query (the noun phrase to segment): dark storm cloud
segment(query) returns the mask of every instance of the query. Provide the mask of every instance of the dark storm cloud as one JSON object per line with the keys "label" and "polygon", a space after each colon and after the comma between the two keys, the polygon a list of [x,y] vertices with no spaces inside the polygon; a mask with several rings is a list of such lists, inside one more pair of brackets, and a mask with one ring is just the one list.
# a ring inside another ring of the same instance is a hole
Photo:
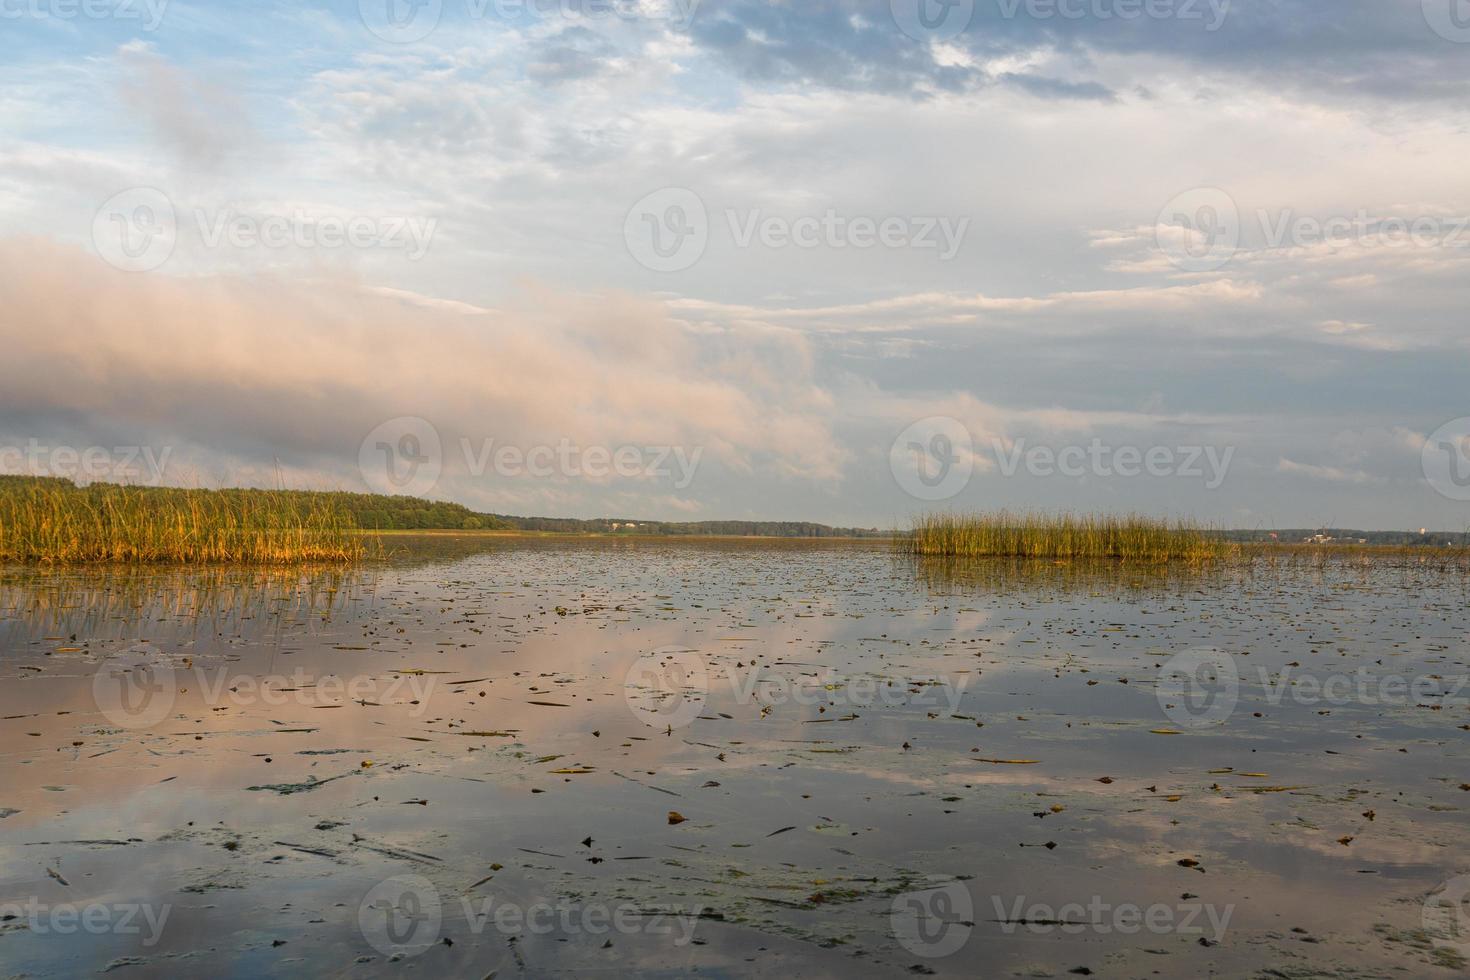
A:
{"label": "dark storm cloud", "polygon": [[[891,0],[805,0],[799,3],[773,3],[768,0],[733,0],[701,6],[689,31],[694,42],[747,80],[899,93],[974,88],[996,81],[983,65],[987,60],[1045,50],[1073,56],[1085,66],[1091,55],[1123,55],[1182,63],[1188,72],[1232,72],[1264,85],[1287,85],[1325,96],[1354,94],[1385,99],[1422,101],[1462,99],[1470,86],[1470,44],[1458,44],[1434,32],[1418,0],[977,0],[964,30],[948,42],[977,59],[972,65],[952,64],[941,50],[900,30]],[[1028,86],[1037,94],[1072,99],[1094,78],[1073,78],[1065,84]]]}
{"label": "dark storm cloud", "polygon": [[577,80],[596,76],[604,71],[610,61],[618,56],[618,48],[601,36],[584,27],[571,27],[563,30],[542,42],[534,60],[527,64],[526,74],[534,80],[545,83]]}
{"label": "dark storm cloud", "polygon": [[1105,86],[1094,82],[1072,82],[1045,76],[1023,73],[1005,73],[999,77],[1004,82],[1017,86],[1038,97],[1057,99],[1073,99],[1103,101],[1116,101],[1116,95]]}

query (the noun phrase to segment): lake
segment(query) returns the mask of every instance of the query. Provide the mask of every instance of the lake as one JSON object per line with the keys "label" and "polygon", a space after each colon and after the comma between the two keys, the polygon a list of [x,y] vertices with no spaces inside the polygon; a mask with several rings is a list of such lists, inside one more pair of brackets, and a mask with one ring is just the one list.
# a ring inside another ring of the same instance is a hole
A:
{"label": "lake", "polygon": [[0,569],[0,953],[10,974],[456,976],[585,974],[851,976],[1455,976],[1470,955],[1470,749],[1470,592],[1462,573],[1410,558],[1249,561],[1207,572],[1002,562],[957,565],[896,557],[884,543],[433,537],[360,569]]}

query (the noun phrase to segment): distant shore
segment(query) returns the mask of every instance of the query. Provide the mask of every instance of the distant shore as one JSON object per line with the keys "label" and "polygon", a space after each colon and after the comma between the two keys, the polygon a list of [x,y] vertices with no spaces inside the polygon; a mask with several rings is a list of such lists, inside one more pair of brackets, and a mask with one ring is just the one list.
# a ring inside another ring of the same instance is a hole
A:
{"label": "distant shore", "polygon": [[207,490],[94,484],[80,486],[67,479],[0,475],[0,562],[118,562],[237,563],[353,562],[374,556],[387,542],[406,537],[645,540],[652,541],[870,541],[917,555],[1028,558],[1065,560],[1095,558],[1142,562],[1215,560],[1243,549],[1251,553],[1470,552],[1470,535],[1464,532],[1317,530],[1223,530],[1141,516],[981,513],[928,515],[908,530],[838,527],[803,521],[713,521],[681,523],[619,519],[530,518],[478,513],[457,504],[413,498],[339,492],[244,489]]}

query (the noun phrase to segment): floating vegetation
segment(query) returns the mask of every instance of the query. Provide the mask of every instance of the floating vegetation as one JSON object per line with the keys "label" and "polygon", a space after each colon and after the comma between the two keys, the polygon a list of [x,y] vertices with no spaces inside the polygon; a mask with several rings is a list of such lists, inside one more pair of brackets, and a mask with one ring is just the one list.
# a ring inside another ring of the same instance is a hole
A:
{"label": "floating vegetation", "polygon": [[1226,556],[1233,548],[1215,533],[1189,522],[1157,519],[1136,515],[1123,516],[999,512],[966,514],[938,513],[917,517],[910,535],[900,540],[900,547],[918,556],[989,557],[1064,560],[1104,559],[1143,563],[1204,562]]}
{"label": "floating vegetation", "polygon": [[[10,973],[100,973],[129,956],[149,975],[188,965],[225,974],[242,959],[270,969],[378,975],[395,955],[455,975],[582,975],[635,963],[638,975],[1070,976],[1228,976],[1359,977],[1463,972],[1451,901],[1466,813],[1470,609],[1464,577],[1415,560],[1299,562],[1255,544],[1212,564],[907,557],[878,542],[638,541],[573,537],[484,540],[480,554],[428,561],[404,553],[354,565],[9,565],[0,567],[1,820],[16,889],[43,904],[105,894],[156,913],[139,934],[39,933],[21,915],[0,925]],[[1130,934],[1116,914],[1145,901],[1163,915],[1158,933]]]}
{"label": "floating vegetation", "polygon": [[346,513],[330,504],[326,496],[255,490],[207,490],[125,486],[97,483],[82,488],[68,480],[41,478],[0,478],[0,562],[188,562],[281,563],[354,561],[364,556],[368,545]]}

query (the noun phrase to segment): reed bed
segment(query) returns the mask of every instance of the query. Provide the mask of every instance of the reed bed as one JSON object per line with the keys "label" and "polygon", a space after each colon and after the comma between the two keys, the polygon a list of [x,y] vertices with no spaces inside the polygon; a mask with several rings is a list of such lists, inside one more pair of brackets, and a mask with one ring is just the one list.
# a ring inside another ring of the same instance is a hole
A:
{"label": "reed bed", "polygon": [[0,479],[0,561],[65,563],[80,562],[284,563],[356,561],[364,556],[367,545],[349,515],[322,499],[262,491],[143,488],[104,484],[79,487],[69,481],[52,479]]}
{"label": "reed bed", "polygon": [[900,547],[915,555],[925,556],[1042,559],[1058,561],[1097,559],[1153,564],[1171,562],[1202,563],[1227,556],[1235,549],[1212,531],[1184,521],[1173,522],[1136,515],[1123,516],[999,512],[973,514],[931,514],[917,518],[909,534],[900,539]]}

